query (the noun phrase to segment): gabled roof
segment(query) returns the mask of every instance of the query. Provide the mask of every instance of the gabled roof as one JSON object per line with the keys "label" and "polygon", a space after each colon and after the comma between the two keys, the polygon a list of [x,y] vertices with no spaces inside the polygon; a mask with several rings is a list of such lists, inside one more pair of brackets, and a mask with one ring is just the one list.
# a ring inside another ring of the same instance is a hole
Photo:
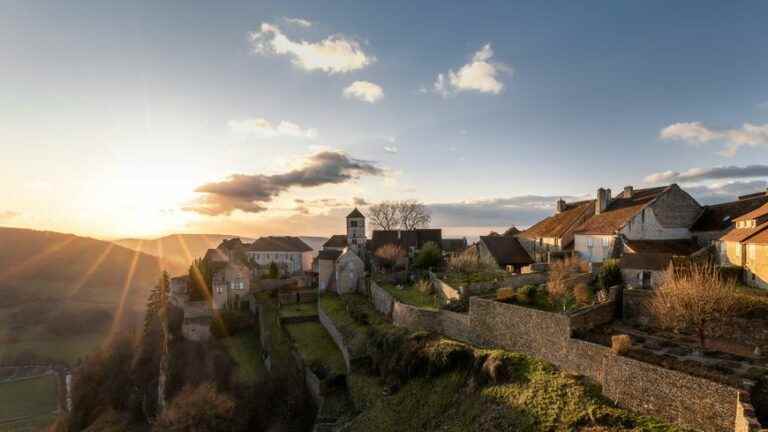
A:
{"label": "gabled roof", "polygon": [[229,258],[222,248],[211,249],[208,249],[203,259],[208,262],[220,262],[225,263],[229,261]]}
{"label": "gabled roof", "polygon": [[626,198],[623,193],[611,200],[606,209],[599,214],[596,214],[576,228],[575,233],[584,234],[610,235],[615,233],[634,216],[658,197],[675,185],[634,190],[631,197]]}
{"label": "gabled roof", "polygon": [[490,253],[500,266],[515,265],[527,265],[533,263],[533,261],[524,248],[519,242],[517,238],[509,236],[481,236],[480,240],[486,247]]}
{"label": "gabled roof", "polygon": [[342,250],[322,250],[318,253],[317,260],[326,260],[335,261],[342,254]]}
{"label": "gabled roof", "polygon": [[426,242],[433,242],[440,246],[442,242],[442,229],[417,229],[415,230],[374,230],[372,234],[372,238],[369,244],[370,250],[375,251],[388,244],[393,244],[407,250],[411,248],[420,249]]}
{"label": "gabled roof", "polygon": [[644,270],[653,270],[662,271],[667,269],[673,258],[673,254],[657,253],[638,253],[634,254],[624,254],[619,261],[619,266],[621,269]]}
{"label": "gabled roof", "polygon": [[721,241],[740,242],[744,241],[768,228],[768,222],[765,222],[752,228],[739,228],[733,229],[724,235],[720,239]]}
{"label": "gabled roof", "polygon": [[353,218],[364,218],[364,215],[356,208],[349,214],[348,214],[346,218],[348,219]]}
{"label": "gabled roof", "polygon": [[259,252],[307,252],[312,250],[312,248],[299,238],[290,236],[271,236],[267,237],[262,237],[247,246],[247,250]]}
{"label": "gabled roof", "polygon": [[741,216],[733,220],[736,221],[743,221],[755,219],[763,217],[768,215],[768,202],[752,211]]}
{"label": "gabled roof", "polygon": [[323,248],[343,248],[347,246],[347,236],[343,235],[333,235],[323,244]]}
{"label": "gabled roof", "polygon": [[594,214],[595,200],[585,200],[566,204],[565,210],[561,212],[542,220],[519,234],[523,238],[534,239],[543,237],[550,238],[559,238],[566,234],[576,224],[580,222],[585,218],[589,218]]}
{"label": "gabled roof", "polygon": [[742,197],[738,200],[714,205],[705,206],[701,215],[691,228],[692,232],[719,231],[727,229],[732,225],[734,220],[751,212],[757,209],[768,202],[768,195],[763,193],[752,196],[748,196]]}
{"label": "gabled roof", "polygon": [[502,235],[509,236],[514,236],[521,233],[521,232],[517,227],[513,226],[512,226],[503,233]]}
{"label": "gabled roof", "polygon": [[441,243],[441,247],[443,251],[450,252],[459,252],[464,251],[467,247],[467,238],[455,239],[442,239]]}
{"label": "gabled roof", "polygon": [[747,239],[745,243],[752,244],[768,245],[768,229],[764,229]]}
{"label": "gabled roof", "polygon": [[702,248],[696,242],[690,239],[676,239],[674,240],[625,240],[624,245],[636,254],[645,254],[649,253],[660,254],[669,254],[679,256],[689,256]]}

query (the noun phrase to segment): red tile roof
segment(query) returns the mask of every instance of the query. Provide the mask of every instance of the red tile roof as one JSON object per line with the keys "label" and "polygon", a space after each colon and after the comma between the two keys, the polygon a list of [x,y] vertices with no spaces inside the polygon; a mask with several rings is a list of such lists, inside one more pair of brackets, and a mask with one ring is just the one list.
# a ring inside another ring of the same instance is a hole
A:
{"label": "red tile roof", "polygon": [[625,198],[622,193],[612,200],[604,211],[593,216],[576,228],[575,233],[582,234],[589,234],[608,235],[615,234],[621,227],[646,206],[652,202],[659,196],[674,186],[664,186],[660,187],[634,190],[631,197]]}
{"label": "red tile roof", "polygon": [[747,220],[756,219],[768,215],[768,202],[756,209],[737,218],[733,221],[743,221]]}
{"label": "red tile roof", "polygon": [[763,230],[757,233],[751,237],[747,239],[745,243],[751,244],[755,244],[768,245],[768,229],[763,229]]}
{"label": "red tile roof", "polygon": [[690,239],[678,239],[674,240],[624,240],[625,245],[636,254],[644,253],[667,254],[682,256],[686,256],[692,254],[702,248],[696,242]]}
{"label": "red tile roof", "polygon": [[620,258],[619,265],[620,269],[645,270],[651,270],[662,271],[667,269],[673,257],[673,254],[657,253],[635,253],[631,254],[625,254]]}
{"label": "red tile roof", "polygon": [[576,224],[582,222],[584,218],[590,218],[594,213],[594,204],[595,200],[586,200],[577,202],[569,203],[564,211],[549,217],[537,223],[519,234],[523,238],[534,239],[543,237],[552,238],[560,238],[570,229]]}
{"label": "red tile roof", "polygon": [[739,228],[733,229],[724,235],[720,239],[721,241],[740,242],[744,241],[768,228],[768,222],[763,223],[753,228]]}

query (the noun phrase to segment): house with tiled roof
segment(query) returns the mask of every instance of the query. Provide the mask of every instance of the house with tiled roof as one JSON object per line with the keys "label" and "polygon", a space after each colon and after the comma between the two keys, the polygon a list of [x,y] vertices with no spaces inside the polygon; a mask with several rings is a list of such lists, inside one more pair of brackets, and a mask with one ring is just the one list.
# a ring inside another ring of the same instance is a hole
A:
{"label": "house with tiled roof", "polygon": [[556,202],[554,215],[546,218],[516,235],[531,257],[537,261],[548,261],[549,252],[558,252],[572,250],[574,239],[573,233],[575,228],[591,217],[594,213],[594,200],[589,200],[567,203],[561,199]]}
{"label": "house with tiled roof", "polygon": [[692,239],[691,227],[701,215],[703,209],[695,199],[675,184],[667,186],[641,189],[635,189],[628,185],[618,196],[612,197],[610,189],[599,188],[594,203],[594,214],[574,229],[574,250],[582,257],[591,262],[600,262],[610,258],[619,258],[624,250],[624,241],[646,240],[650,241]]}
{"label": "house with tiled roof", "polygon": [[281,272],[286,275],[301,274],[306,271],[310,272],[314,255],[314,250],[302,240],[298,237],[286,236],[270,236],[259,238],[252,243],[245,245],[245,252],[251,263],[256,265],[261,268],[268,268],[273,262],[277,265]]}
{"label": "house with tiled roof", "polygon": [[743,278],[746,283],[755,287],[768,289],[768,202],[760,207],[754,210],[734,219],[734,228],[720,238],[718,245],[719,260],[722,265],[737,266],[744,270]]}
{"label": "house with tiled roof", "polygon": [[331,236],[323,245],[321,250],[311,266],[318,277],[318,287],[321,292],[327,290],[338,292],[360,284],[364,277],[364,259],[367,249],[367,242],[365,216],[356,208],[346,216],[346,235],[339,234]]}
{"label": "house with tiled roof", "polygon": [[534,262],[526,250],[514,236],[506,236],[493,235],[489,236],[481,236],[476,246],[479,256],[489,258],[501,269],[511,272],[520,273],[523,267],[531,264]]}
{"label": "house with tiled roof", "polygon": [[687,257],[702,252],[702,247],[692,238],[685,239],[651,240],[635,240],[623,239],[622,244],[623,248],[619,262],[623,280],[628,286],[642,288],[651,288],[660,284],[663,279],[664,274],[675,257]]}
{"label": "house with tiled roof", "polygon": [[734,221],[735,219],[755,210],[768,202],[768,191],[739,196],[737,200],[714,205],[710,205],[704,206],[704,210],[699,218],[691,228],[692,235],[696,238],[700,245],[707,246],[718,240],[735,226]]}

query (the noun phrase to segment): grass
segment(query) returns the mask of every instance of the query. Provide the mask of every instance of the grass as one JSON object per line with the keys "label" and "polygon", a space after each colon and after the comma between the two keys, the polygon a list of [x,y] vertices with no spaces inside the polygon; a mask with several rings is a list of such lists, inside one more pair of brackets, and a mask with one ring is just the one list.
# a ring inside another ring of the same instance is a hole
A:
{"label": "grass", "polygon": [[308,303],[306,304],[294,304],[285,306],[281,306],[280,311],[280,316],[283,318],[301,317],[310,316],[317,316],[317,303]]}
{"label": "grass", "polygon": [[59,337],[50,335],[20,336],[20,341],[12,344],[0,344],[0,362],[13,358],[22,353],[29,352],[43,358],[74,365],[77,361],[98,348],[106,339],[108,331],[89,333],[67,337]]}
{"label": "grass", "polygon": [[[358,294],[347,294],[342,297],[334,294],[325,294],[320,296],[319,304],[322,308],[329,316],[336,326],[341,329],[350,329],[361,333],[365,333],[369,327],[379,327],[388,325],[386,322],[371,305],[366,298]],[[369,324],[363,324],[353,319],[348,310],[348,308],[356,310],[366,315]]]}
{"label": "grass", "polygon": [[508,275],[507,273],[499,271],[486,271],[482,272],[465,273],[459,272],[449,272],[441,276],[440,278],[449,285],[456,289],[457,289],[461,286],[465,286],[474,283],[479,283],[490,282],[502,279]]}
{"label": "grass", "polygon": [[287,330],[294,342],[297,349],[301,354],[308,366],[315,364],[321,364],[334,374],[342,374],[346,373],[346,366],[341,353],[335,343],[322,325],[316,322],[307,322],[303,323],[291,324],[285,326]]}
{"label": "grass", "polygon": [[257,382],[266,376],[266,371],[262,357],[262,352],[258,336],[256,332],[246,331],[231,337],[223,339],[221,342],[230,356],[237,365],[236,377],[239,382],[244,383],[252,383]]}
{"label": "grass", "polygon": [[416,289],[413,285],[404,285],[402,289],[388,283],[380,281],[376,281],[378,285],[392,295],[399,302],[414,306],[424,308],[436,309],[437,302],[435,294],[425,294]]}
{"label": "grass", "polygon": [[[18,417],[34,416],[46,417],[57,409],[57,388],[56,377],[51,375],[7,383],[0,384],[0,421]],[[0,431],[4,424],[0,423]]]}

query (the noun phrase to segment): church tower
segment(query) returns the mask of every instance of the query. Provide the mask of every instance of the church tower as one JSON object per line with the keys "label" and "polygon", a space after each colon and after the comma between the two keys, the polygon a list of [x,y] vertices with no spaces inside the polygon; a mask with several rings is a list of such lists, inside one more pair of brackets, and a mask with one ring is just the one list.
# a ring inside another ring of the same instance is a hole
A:
{"label": "church tower", "polygon": [[365,250],[366,239],[365,216],[356,208],[346,217],[347,231],[347,243],[349,247],[360,254]]}

